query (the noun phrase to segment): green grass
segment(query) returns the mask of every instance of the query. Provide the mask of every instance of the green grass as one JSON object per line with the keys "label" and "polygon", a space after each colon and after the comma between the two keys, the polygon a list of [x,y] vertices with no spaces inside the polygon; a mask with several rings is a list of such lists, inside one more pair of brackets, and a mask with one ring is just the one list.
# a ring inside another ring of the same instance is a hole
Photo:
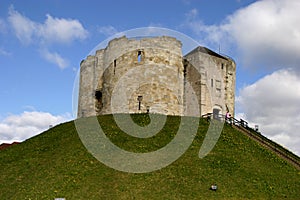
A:
{"label": "green grass", "polygon": [[[51,199],[63,197],[68,200],[81,199],[221,199],[299,199],[300,193],[300,172],[288,163],[231,127],[226,125],[214,149],[203,159],[198,158],[198,153],[209,125],[201,118],[197,135],[193,143],[185,154],[172,164],[160,170],[149,173],[139,174],[127,173],[114,170],[97,161],[83,146],[76,132],[74,122],[70,122],[59,125],[45,132],[22,143],[0,151],[0,167],[1,171],[0,182],[0,199],[8,200],[13,199],[21,200],[26,199]],[[166,125],[161,132],[150,138],[145,139],[135,138],[121,132],[115,124],[111,115],[99,116],[99,121],[107,135],[115,144],[129,151],[138,152],[149,152],[160,148],[168,143],[176,134],[180,117],[168,117]],[[150,122],[146,115],[131,115],[132,119],[143,127]],[[219,186],[216,192],[210,191],[209,187],[213,182]]]}
{"label": "green grass", "polygon": [[297,161],[300,162],[299,159],[299,157],[284,147],[273,141],[269,139],[260,133],[251,128],[248,127],[247,130],[251,132],[251,134],[257,137],[262,139],[275,149],[278,151],[282,152],[285,155],[295,160],[299,160]]}

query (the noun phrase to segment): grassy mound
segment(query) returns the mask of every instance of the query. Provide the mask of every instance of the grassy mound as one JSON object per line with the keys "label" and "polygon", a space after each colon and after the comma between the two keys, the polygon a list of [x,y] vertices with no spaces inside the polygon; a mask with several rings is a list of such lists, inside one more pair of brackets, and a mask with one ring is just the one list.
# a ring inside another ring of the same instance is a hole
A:
{"label": "grassy mound", "polygon": [[[200,118],[198,133],[188,151],[176,161],[163,169],[149,173],[137,174],[121,172],[110,168],[98,161],[86,150],[78,136],[73,121],[59,125],[22,143],[0,151],[0,166],[1,170],[0,181],[0,189],[1,199],[52,199],[64,196],[67,200],[76,199],[216,199],[299,199],[300,191],[300,172],[288,163],[231,127],[226,124],[215,148],[203,159],[198,158],[198,153],[208,128],[208,123]],[[98,117],[99,121],[107,135],[115,144],[129,151],[140,152],[146,152],[158,149],[170,142],[176,133],[180,121],[180,117],[168,117],[167,122],[162,131],[153,137],[145,139],[135,138],[125,134],[119,130],[111,115]],[[134,121],[143,126],[150,122],[146,115],[131,115]],[[218,191],[209,190],[210,185],[214,183],[218,184]]]}

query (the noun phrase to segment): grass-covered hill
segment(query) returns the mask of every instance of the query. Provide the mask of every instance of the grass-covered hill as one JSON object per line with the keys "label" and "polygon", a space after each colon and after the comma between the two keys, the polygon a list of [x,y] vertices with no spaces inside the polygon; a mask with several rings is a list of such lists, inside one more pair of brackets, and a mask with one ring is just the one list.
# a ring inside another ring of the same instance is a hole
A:
{"label": "grass-covered hill", "polygon": [[[0,151],[0,200],[46,199],[63,198],[69,200],[90,199],[200,199],[300,199],[300,171],[251,139],[228,125],[226,125],[215,147],[207,156],[201,159],[197,156],[208,127],[208,122],[200,118],[198,133],[188,151],[176,161],[163,169],[149,173],[142,173],[136,174],[117,171],[108,167],[95,159],[84,147],[76,131],[73,121],[59,125],[22,143]],[[176,134],[180,118],[176,117],[168,117],[165,127],[152,138],[142,139],[126,135],[119,130],[111,115],[98,117],[103,129],[115,144],[129,151],[142,152],[152,151],[166,145]],[[131,117],[139,124],[144,125],[150,122],[146,115],[135,115]],[[213,183],[217,184],[219,190],[215,191],[208,190]]]}

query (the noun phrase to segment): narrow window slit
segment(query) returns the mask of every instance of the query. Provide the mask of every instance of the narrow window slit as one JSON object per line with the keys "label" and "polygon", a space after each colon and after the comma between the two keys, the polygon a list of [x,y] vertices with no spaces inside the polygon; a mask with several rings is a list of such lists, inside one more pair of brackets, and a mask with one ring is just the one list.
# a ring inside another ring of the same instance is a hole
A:
{"label": "narrow window slit", "polygon": [[116,64],[116,58],[114,61],[114,69],[113,73],[115,74]]}

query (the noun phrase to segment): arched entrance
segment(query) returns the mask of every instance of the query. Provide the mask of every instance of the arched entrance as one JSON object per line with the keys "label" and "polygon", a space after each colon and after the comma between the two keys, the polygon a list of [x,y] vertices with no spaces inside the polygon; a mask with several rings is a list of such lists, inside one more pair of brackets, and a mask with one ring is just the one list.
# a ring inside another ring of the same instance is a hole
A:
{"label": "arched entrance", "polygon": [[222,118],[222,107],[218,105],[215,105],[213,108],[213,119],[218,119],[218,120]]}

